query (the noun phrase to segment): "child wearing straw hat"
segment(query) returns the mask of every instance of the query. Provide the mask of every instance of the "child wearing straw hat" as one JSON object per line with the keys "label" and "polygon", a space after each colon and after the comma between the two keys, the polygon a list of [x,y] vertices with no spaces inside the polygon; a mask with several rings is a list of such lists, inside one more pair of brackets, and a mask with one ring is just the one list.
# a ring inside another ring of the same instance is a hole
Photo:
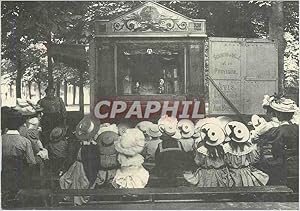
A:
{"label": "child wearing straw hat", "polygon": [[178,127],[180,130],[180,131],[182,138],[178,141],[180,141],[184,149],[184,151],[189,152],[193,152],[194,140],[193,136],[195,132],[195,128],[194,124],[191,120],[187,119],[183,119],[178,122]]}
{"label": "child wearing straw hat", "polygon": [[183,175],[183,172],[189,169],[191,164],[188,154],[184,150],[182,144],[178,141],[181,137],[179,130],[178,131],[177,126],[178,120],[174,117],[163,116],[159,119],[158,124],[159,129],[162,134],[161,138],[162,142],[159,144],[155,153],[155,167],[152,172],[161,177],[164,181],[161,185],[170,186],[177,186],[177,177]]}
{"label": "child wearing straw hat", "polygon": [[96,141],[98,145],[100,154],[100,164],[95,183],[98,187],[109,187],[113,188],[112,184],[112,180],[113,180],[116,174],[117,169],[119,169],[120,165],[117,158],[118,154],[114,144],[115,142],[119,141],[120,137],[120,136],[117,134],[118,130],[114,131],[111,130],[107,127],[108,130],[101,132],[99,136],[97,137]]}
{"label": "child wearing straw hat", "polygon": [[266,173],[255,168],[253,165],[255,163],[259,160],[259,153],[256,144],[251,144],[250,133],[248,129],[244,124],[237,121],[231,121],[225,126],[225,131],[230,140],[228,143],[224,144],[225,161],[229,169],[229,177],[232,182],[232,186],[262,186],[267,184],[269,177]]}
{"label": "child wearing straw hat", "polygon": [[201,133],[200,134],[203,143],[196,151],[196,155],[194,159],[199,168],[195,172],[191,172],[184,174],[185,179],[190,183],[196,186],[201,187],[229,187],[229,172],[224,161],[224,152],[222,144],[225,140],[225,136],[224,132],[221,127],[217,124],[213,123],[204,123],[200,128]]}
{"label": "child wearing straw hat", "polygon": [[65,168],[64,165],[68,155],[68,142],[65,136],[66,132],[65,128],[60,127],[56,127],[51,131],[50,136],[50,141],[46,148],[48,149],[49,157],[50,169],[57,174],[61,175]]}
{"label": "child wearing straw hat", "polygon": [[156,124],[152,124],[147,130],[146,132],[147,134],[150,138],[150,140],[146,141],[145,146],[143,153],[146,162],[150,163],[154,163],[155,159],[155,153],[160,142],[161,144],[162,140],[160,138],[162,134],[159,129],[158,125]]}
{"label": "child wearing straw hat", "polygon": [[126,130],[121,137],[119,141],[115,142],[115,148],[118,153],[119,151],[118,160],[121,167],[117,171],[115,176],[111,184],[116,188],[143,188],[147,185],[149,177],[149,173],[143,166],[144,161],[144,157],[140,153],[143,151],[145,143],[145,138],[143,134],[139,129],[135,128],[131,128]]}
{"label": "child wearing straw hat", "polygon": [[[99,152],[97,144],[94,140],[95,136],[99,130],[99,125],[94,122],[89,116],[86,116],[77,124],[75,136],[81,141],[81,146],[77,154],[77,159],[70,167],[67,172],[64,173],[60,179],[60,185],[61,189],[93,189],[94,185],[97,175],[99,167]],[[82,205],[83,203],[87,203],[89,197],[74,196],[74,205]]]}

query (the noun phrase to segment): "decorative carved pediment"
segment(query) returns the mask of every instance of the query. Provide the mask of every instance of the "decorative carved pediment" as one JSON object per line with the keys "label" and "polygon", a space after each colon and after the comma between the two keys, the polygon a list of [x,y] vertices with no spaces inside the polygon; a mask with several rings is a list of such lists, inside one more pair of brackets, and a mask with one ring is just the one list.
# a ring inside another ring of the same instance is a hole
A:
{"label": "decorative carved pediment", "polygon": [[205,36],[205,20],[196,19],[192,19],[187,17],[172,10],[157,3],[153,2],[146,2],[139,7],[125,14],[110,21],[96,21],[96,35],[118,35],[122,34],[126,36],[127,35],[141,34],[166,33],[179,33],[192,34],[201,36]]}

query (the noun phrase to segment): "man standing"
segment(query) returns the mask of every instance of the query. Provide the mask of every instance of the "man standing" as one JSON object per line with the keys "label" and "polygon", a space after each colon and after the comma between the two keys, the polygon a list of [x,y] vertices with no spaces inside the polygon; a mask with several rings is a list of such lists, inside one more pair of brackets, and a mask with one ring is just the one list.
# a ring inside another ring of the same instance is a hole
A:
{"label": "man standing", "polygon": [[47,87],[45,91],[46,92],[46,96],[37,103],[43,108],[43,115],[41,119],[42,135],[42,140],[44,145],[48,143],[49,141],[51,131],[56,127],[61,126],[61,127],[66,125],[66,110],[65,105],[62,99],[58,96],[58,97],[54,96],[55,90],[53,87]]}

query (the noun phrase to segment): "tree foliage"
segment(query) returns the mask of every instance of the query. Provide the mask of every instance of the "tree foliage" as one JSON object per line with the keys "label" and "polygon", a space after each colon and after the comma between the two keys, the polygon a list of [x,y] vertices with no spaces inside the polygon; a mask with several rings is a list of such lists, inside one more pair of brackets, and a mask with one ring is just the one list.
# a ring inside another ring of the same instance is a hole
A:
{"label": "tree foliage", "polygon": [[[1,3],[1,39],[2,37],[1,54],[3,59],[6,59],[4,67],[5,71],[11,74],[12,79],[17,78],[17,73],[28,80],[34,80],[38,82],[46,82],[46,54],[45,50],[33,48],[33,44],[47,43],[52,42],[57,43],[88,44],[94,32],[94,20],[99,19],[109,19],[127,12],[142,3],[141,1],[59,1],[48,1],[26,2],[6,1]],[[166,1],[158,2],[167,7],[192,18],[206,19],[208,36],[231,37],[262,38],[268,38],[268,26],[270,11],[272,5],[272,1],[214,1],[179,1]],[[299,46],[299,31],[298,27],[299,11],[299,5],[298,1],[289,1],[284,3],[284,30],[288,34],[286,37],[287,45],[285,53],[285,60],[286,64],[294,63],[297,66],[285,65],[286,77],[289,79],[293,78],[293,83],[288,84],[297,85]],[[78,84],[79,78],[78,70],[63,64],[54,64],[54,79],[62,78],[67,80],[68,82]],[[84,77],[84,82],[88,84],[88,74],[85,70]]]}

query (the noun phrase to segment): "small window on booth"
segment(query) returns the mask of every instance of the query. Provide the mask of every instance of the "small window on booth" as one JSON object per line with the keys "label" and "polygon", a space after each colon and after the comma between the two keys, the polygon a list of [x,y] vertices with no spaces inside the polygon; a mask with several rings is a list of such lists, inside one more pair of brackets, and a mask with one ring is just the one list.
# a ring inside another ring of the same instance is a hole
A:
{"label": "small window on booth", "polygon": [[117,72],[118,76],[118,94],[123,95],[145,95],[168,94],[184,94],[184,76],[183,53],[183,48],[175,47],[175,48],[148,46],[142,46],[126,47],[118,48],[118,68]]}

